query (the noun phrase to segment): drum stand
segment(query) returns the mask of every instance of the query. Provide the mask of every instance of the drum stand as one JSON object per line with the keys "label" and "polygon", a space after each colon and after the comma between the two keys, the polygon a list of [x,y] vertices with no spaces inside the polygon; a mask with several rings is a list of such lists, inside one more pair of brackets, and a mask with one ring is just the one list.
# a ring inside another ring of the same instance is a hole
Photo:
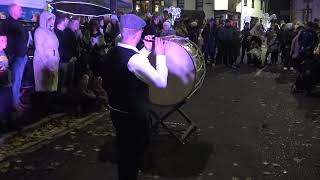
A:
{"label": "drum stand", "polygon": [[[168,132],[177,139],[180,143],[185,144],[187,139],[194,131],[198,129],[194,121],[193,121],[185,114],[181,108],[182,106],[186,104],[186,101],[182,101],[173,107],[163,115],[161,117],[153,110],[150,111],[149,117],[151,121],[152,127],[153,132],[157,130],[159,128],[159,124],[160,125]],[[188,128],[185,130],[181,136],[177,135],[178,134],[173,131],[175,130],[170,129],[166,123],[165,122],[174,112],[178,112],[184,119],[188,124]],[[152,121],[155,120],[155,122]]]}

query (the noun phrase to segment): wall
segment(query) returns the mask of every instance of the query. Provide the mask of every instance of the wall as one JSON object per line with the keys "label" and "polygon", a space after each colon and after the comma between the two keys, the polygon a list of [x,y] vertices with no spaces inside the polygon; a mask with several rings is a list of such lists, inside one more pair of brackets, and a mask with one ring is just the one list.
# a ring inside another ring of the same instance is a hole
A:
{"label": "wall", "polygon": [[[299,21],[303,21],[303,9],[307,8],[306,7],[304,3],[304,0],[292,0],[292,5],[291,3],[292,9],[291,8],[292,17],[292,21],[294,22]],[[310,2],[310,8],[312,9],[312,13],[309,20],[311,20],[311,21],[315,18],[316,18],[320,19],[320,0],[312,0],[314,1]]]}
{"label": "wall", "polygon": [[247,14],[253,17],[262,17],[263,11],[262,9],[261,11],[261,0],[255,0],[255,5],[253,9],[252,6],[252,1],[250,0],[247,1],[247,6],[244,6],[243,3],[244,0],[241,1],[243,2],[238,4],[236,9],[237,12],[241,12],[245,15]]}
{"label": "wall", "polygon": [[204,0],[203,9],[204,13],[205,11],[206,17],[207,18],[209,18],[214,16],[214,4],[213,0],[209,1]]}
{"label": "wall", "polygon": [[184,9],[187,10],[195,10],[195,5],[196,7],[195,0],[185,0],[184,5]]}
{"label": "wall", "polygon": [[[265,10],[261,10],[261,0],[255,0],[254,4],[255,2],[254,8],[252,8],[252,2],[251,0],[247,0],[247,6],[244,6],[244,0],[242,0],[242,3],[239,3],[237,6],[236,11],[241,13],[242,12],[241,16],[241,20],[240,24],[241,29],[242,29],[244,25],[244,21],[245,17],[249,16],[252,17],[261,18]],[[265,2],[264,4],[262,9],[265,9]]]}
{"label": "wall", "polygon": [[214,9],[217,10],[228,10],[228,0],[214,0]]}

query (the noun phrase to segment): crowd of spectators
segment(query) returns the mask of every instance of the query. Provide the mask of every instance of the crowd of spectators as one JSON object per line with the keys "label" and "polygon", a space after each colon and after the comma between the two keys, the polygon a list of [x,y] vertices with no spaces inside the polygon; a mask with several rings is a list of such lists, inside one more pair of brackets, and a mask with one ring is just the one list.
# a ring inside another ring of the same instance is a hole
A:
{"label": "crowd of spectators", "polygon": [[[13,4],[9,6],[9,16],[0,25],[0,121],[1,132],[19,128],[21,123],[27,119],[37,119],[38,116],[62,111],[78,114],[107,109],[108,99],[102,79],[99,75],[103,70],[100,65],[108,51],[120,41],[121,37],[118,16],[114,15],[96,18],[78,17],[70,17],[65,14],[55,13],[55,14],[45,11],[41,13],[34,28],[29,33],[19,20],[22,14],[21,6]],[[148,13],[143,16],[147,24],[143,33],[142,38],[147,35],[164,36],[175,35],[189,39],[201,48],[207,65],[211,66],[224,65],[229,68],[239,68],[245,61],[250,66],[261,68],[268,64],[275,65],[279,64],[277,57],[281,57],[281,64],[284,70],[297,70],[299,74],[294,91],[310,90],[319,80],[319,26],[315,23],[290,23],[278,25],[274,22],[269,30],[260,23],[251,24],[246,22],[241,32],[237,22],[228,19],[224,20],[212,18],[206,20],[200,19],[180,18],[173,24],[166,12],[162,15]],[[267,50],[266,57],[262,59],[262,47],[265,41]],[[30,49],[34,49],[34,53],[29,53]]]}

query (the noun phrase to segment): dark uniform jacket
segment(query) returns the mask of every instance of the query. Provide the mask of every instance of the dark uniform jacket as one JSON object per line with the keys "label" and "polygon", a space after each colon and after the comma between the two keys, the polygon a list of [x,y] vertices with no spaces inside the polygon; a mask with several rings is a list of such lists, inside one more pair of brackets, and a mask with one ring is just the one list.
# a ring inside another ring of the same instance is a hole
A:
{"label": "dark uniform jacket", "polygon": [[109,101],[111,107],[122,111],[129,112],[129,114],[139,115],[144,115],[148,109],[149,99],[149,94],[148,85],[137,77],[134,73],[130,72],[127,66],[130,58],[137,53],[133,50],[117,46],[112,49],[109,52],[103,66],[104,72],[103,70],[102,74],[104,81],[105,89],[107,90]]}

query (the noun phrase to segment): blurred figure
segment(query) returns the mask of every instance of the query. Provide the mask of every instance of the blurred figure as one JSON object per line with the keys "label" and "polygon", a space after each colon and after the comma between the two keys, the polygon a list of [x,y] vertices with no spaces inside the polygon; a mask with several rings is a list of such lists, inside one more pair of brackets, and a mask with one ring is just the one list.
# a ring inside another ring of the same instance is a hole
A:
{"label": "blurred figure", "polygon": [[262,68],[262,52],[261,48],[262,44],[262,40],[258,37],[256,36],[252,36],[249,41],[249,46],[247,54],[247,63],[249,66],[253,66],[257,68]]}
{"label": "blurred figure", "polygon": [[300,48],[299,41],[299,35],[300,37],[302,30],[303,32],[304,27],[302,25],[298,27],[296,27],[296,34],[292,41],[291,45],[290,54],[291,57],[294,64],[294,67],[296,67],[297,63],[299,63],[300,62],[299,57],[299,52]]}
{"label": "blurred figure", "polygon": [[243,59],[244,59],[246,53],[249,49],[250,44],[249,44],[250,28],[250,23],[246,22],[244,26],[244,28],[241,32],[241,45],[242,49],[241,54],[241,59],[240,64],[243,63]]}
{"label": "blurred figure", "polygon": [[106,51],[105,52],[106,47],[106,43],[103,34],[99,31],[100,27],[98,19],[91,19],[89,24],[90,34],[90,47],[88,51],[88,57],[89,55],[87,62],[89,66],[89,69],[92,70],[95,75],[100,73],[100,71],[104,71],[100,68],[100,64],[102,60],[103,55],[105,55]]}
{"label": "blurred figure", "polygon": [[200,30],[197,20],[192,21],[187,27],[188,31],[188,36],[189,40],[190,40],[196,44],[198,45],[198,39],[200,31]]}
{"label": "blurred figure", "polygon": [[145,27],[145,28],[142,35],[142,39],[147,35],[153,35],[157,37],[160,37],[161,35],[161,30],[160,17],[157,15],[153,15],[152,17],[151,24]]}
{"label": "blurred figure", "polygon": [[65,50],[65,56],[68,57],[68,71],[70,72],[68,80],[71,81],[70,87],[72,85],[74,85],[75,79],[75,72],[77,61],[80,55],[80,48],[81,40],[78,33],[80,29],[80,19],[77,17],[73,17],[69,20],[68,25],[64,31],[64,36],[66,40],[66,45],[64,46]]}
{"label": "blurred figure", "polygon": [[6,16],[4,12],[0,12],[0,19],[6,19]]}
{"label": "blurred figure", "polygon": [[299,58],[304,59],[311,59],[313,55],[313,51],[318,44],[318,38],[317,33],[316,33],[314,24],[312,22],[308,22],[305,28],[301,33],[298,40],[299,42],[300,47],[299,54]]}
{"label": "blurred figure", "polygon": [[118,17],[116,15],[112,15],[111,18],[111,22],[109,23],[108,34],[110,38],[112,44],[111,45],[111,46],[115,46],[118,41],[119,43],[120,39],[120,26]]}
{"label": "blurred figure", "polygon": [[42,111],[43,113],[47,113],[51,111],[55,100],[54,96],[58,89],[58,79],[59,61],[60,59],[58,47],[59,47],[59,42],[57,37],[54,32],[55,16],[51,12],[43,11],[40,16],[40,26],[36,29],[35,36],[35,51],[33,65],[34,69],[35,85],[35,91],[37,92],[38,98],[36,103]]}
{"label": "blurred figure", "polygon": [[59,47],[59,42],[56,35],[55,36],[54,30],[55,16],[51,13],[44,11],[40,16],[40,26],[36,29],[35,36],[36,49],[34,57],[35,84],[35,88],[37,92],[53,92],[57,91],[58,81],[58,71],[59,63],[58,65],[60,59],[58,47]]}
{"label": "blurred figure", "polygon": [[27,46],[29,38],[29,34],[25,28],[19,20],[22,15],[22,9],[19,5],[15,4],[11,4],[9,7],[9,17],[0,25],[3,27],[4,33],[8,39],[8,44],[6,50],[7,54],[12,61],[10,67],[12,75],[12,85],[13,103],[16,110],[20,109],[19,108],[20,100],[21,93],[20,92],[21,84],[25,67],[27,62],[27,54],[28,48]]}
{"label": "blurred figure", "polygon": [[67,48],[66,51],[68,53],[67,56],[70,57],[74,57],[75,60],[79,55],[79,41],[77,37],[77,32],[80,28],[80,20],[78,17],[74,17],[69,20],[67,28],[65,30],[65,36],[67,40],[66,42],[68,43],[65,47]]}
{"label": "blurred figure", "polygon": [[294,64],[291,55],[290,56],[292,40],[294,39],[295,35],[294,31],[293,30],[293,24],[291,23],[289,23],[285,25],[284,30],[281,34],[280,37],[281,50],[281,54],[283,61],[283,70],[287,70],[290,69],[290,70],[294,70]]}
{"label": "blurred figure", "polygon": [[231,22],[228,18],[225,22],[225,26],[220,30],[217,37],[219,42],[219,44],[221,44],[222,55],[224,64],[228,67],[232,67],[234,64],[236,60],[236,58],[237,52],[236,54],[237,43],[236,45],[238,38],[239,40],[239,36],[236,29],[231,26]]}
{"label": "blurred figure", "polygon": [[271,55],[271,63],[272,65],[276,65],[278,61],[278,58],[280,50],[280,42],[278,36],[279,30],[279,26],[275,24],[268,30],[266,34],[267,38],[267,45],[266,62],[270,53]]}
{"label": "blurred figure", "polygon": [[176,35],[176,33],[174,29],[172,27],[171,29],[171,24],[167,21],[163,23],[163,28],[161,34],[161,36],[165,36]]}
{"label": "blurred figure", "polygon": [[74,70],[70,64],[70,61],[74,61],[70,55],[72,55],[68,52],[65,51],[69,49],[66,47],[68,44],[66,36],[65,30],[68,25],[69,20],[66,15],[62,14],[58,14],[56,18],[56,25],[55,32],[59,42],[59,53],[60,57],[59,66],[59,92],[64,93],[70,91],[72,87]]}
{"label": "blurred figure", "polygon": [[2,28],[0,28],[0,138],[2,134],[2,133],[6,132],[9,124],[13,121],[11,120],[12,100],[12,90],[11,83],[9,66],[9,62],[8,58],[5,53],[4,50],[7,46],[7,38]]}
{"label": "blurred figure", "polygon": [[[201,34],[201,35],[203,39],[204,57],[207,65],[209,63],[214,66],[215,64],[216,45],[217,28],[215,23],[215,19],[214,18],[210,18],[204,28]],[[208,59],[208,58],[210,55],[210,63]]]}
{"label": "blurred figure", "polygon": [[177,22],[176,27],[176,34],[177,36],[186,37],[188,36],[188,31],[186,26],[185,21],[181,20]]}

